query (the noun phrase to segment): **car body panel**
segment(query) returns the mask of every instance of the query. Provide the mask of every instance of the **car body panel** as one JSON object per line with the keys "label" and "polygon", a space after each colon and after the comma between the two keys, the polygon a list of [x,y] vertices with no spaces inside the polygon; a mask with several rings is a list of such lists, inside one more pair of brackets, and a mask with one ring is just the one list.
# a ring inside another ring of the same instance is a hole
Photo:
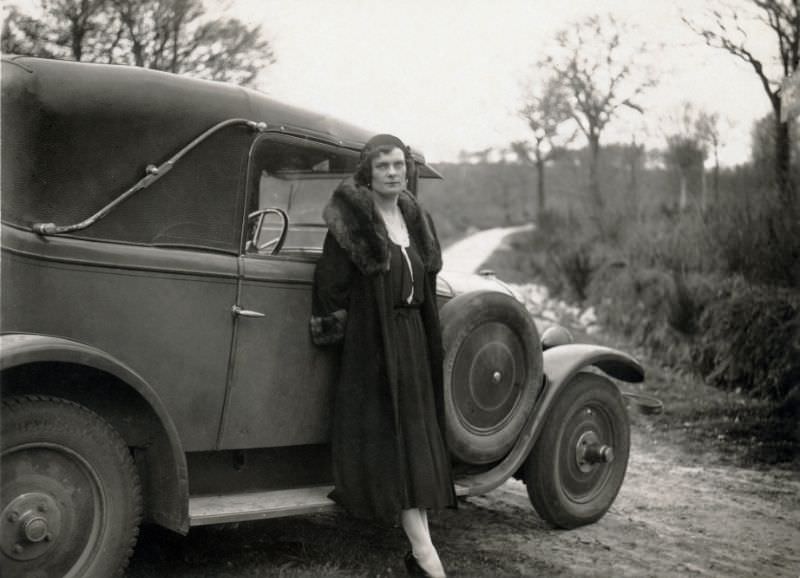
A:
{"label": "car body panel", "polygon": [[452,296],[473,291],[479,291],[483,290],[494,291],[506,294],[519,300],[519,298],[508,285],[504,283],[492,275],[479,275],[468,273],[452,271],[445,269],[439,273],[437,280],[438,283],[437,292],[445,295]]}
{"label": "car body panel", "polygon": [[[165,444],[155,449],[159,454],[150,465],[160,484],[158,494],[150,499],[148,518],[154,522],[176,531],[184,533],[188,531],[189,525],[188,495],[189,491],[188,469],[185,454],[176,428],[168,410],[152,387],[138,374],[124,363],[105,352],[78,342],[48,335],[26,334],[1,334],[0,339],[0,370],[4,371],[19,367],[55,362],[93,368],[116,377],[127,387],[133,388],[145,401],[155,414],[166,439]],[[118,392],[109,391],[108,396],[113,399]]]}
{"label": "car body panel", "polygon": [[238,317],[234,350],[233,373],[219,446],[220,450],[327,443],[328,439],[336,362],[333,350],[316,348],[311,341],[307,321],[311,307],[311,284],[315,264],[314,260],[253,255],[242,257],[243,271],[238,302],[240,307],[260,313],[263,317]]}
{"label": "car body panel", "polygon": [[225,397],[233,324],[231,309],[236,300],[238,262],[234,256],[96,242],[64,238],[45,238],[10,227],[4,227],[2,268],[3,286],[2,298],[3,332],[44,334],[68,339],[102,351],[134,371],[156,391],[177,429],[184,451],[212,449],[215,445]]}
{"label": "car body panel", "polygon": [[596,366],[610,376],[623,381],[637,383],[644,381],[644,370],[641,365],[636,359],[624,352],[604,346],[589,344],[572,343],[545,350],[543,354],[546,375],[554,383],[562,383],[567,381],[577,372],[587,366]]}

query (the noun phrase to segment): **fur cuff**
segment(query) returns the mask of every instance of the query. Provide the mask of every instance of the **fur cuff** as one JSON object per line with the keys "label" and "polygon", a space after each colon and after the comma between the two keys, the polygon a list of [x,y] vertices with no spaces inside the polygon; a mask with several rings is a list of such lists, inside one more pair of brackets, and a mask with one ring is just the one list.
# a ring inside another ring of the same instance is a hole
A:
{"label": "fur cuff", "polygon": [[312,342],[316,345],[330,345],[338,343],[343,340],[347,318],[347,310],[340,309],[327,316],[312,316],[310,320],[310,327]]}

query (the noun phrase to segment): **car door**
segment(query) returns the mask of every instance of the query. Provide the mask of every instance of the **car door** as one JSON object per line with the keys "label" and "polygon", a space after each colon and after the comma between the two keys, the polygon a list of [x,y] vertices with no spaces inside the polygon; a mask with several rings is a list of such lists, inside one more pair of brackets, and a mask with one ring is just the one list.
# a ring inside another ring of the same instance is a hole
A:
{"label": "car door", "polygon": [[310,313],[313,273],[326,232],[321,215],[324,203],[344,176],[355,169],[356,152],[285,135],[267,135],[255,143],[251,156],[248,180],[251,211],[275,208],[284,211],[289,220],[284,243],[275,251],[284,223],[269,216],[262,221],[253,218],[251,224],[261,226],[257,246],[249,245],[240,258],[240,275],[235,326],[233,361],[219,443],[220,449],[235,449],[320,444],[328,442],[333,387],[336,374],[337,357],[333,349],[316,347],[311,343],[308,326]]}

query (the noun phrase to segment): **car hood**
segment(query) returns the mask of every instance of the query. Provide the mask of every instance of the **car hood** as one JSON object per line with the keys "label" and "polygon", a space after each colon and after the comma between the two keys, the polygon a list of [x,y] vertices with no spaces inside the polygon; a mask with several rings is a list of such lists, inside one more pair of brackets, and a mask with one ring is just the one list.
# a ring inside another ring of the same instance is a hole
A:
{"label": "car hood", "polygon": [[437,293],[439,297],[451,298],[464,293],[481,290],[488,291],[494,291],[510,295],[521,302],[521,297],[507,284],[499,279],[492,273],[488,272],[480,274],[467,273],[444,270],[439,273],[437,280]]}

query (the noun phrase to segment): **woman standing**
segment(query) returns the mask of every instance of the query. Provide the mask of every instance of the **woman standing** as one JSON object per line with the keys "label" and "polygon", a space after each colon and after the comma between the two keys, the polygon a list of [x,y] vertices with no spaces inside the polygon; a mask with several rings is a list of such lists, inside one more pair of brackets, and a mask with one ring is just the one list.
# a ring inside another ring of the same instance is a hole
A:
{"label": "woman standing", "polygon": [[332,452],[335,489],[332,497],[355,516],[393,522],[399,517],[413,549],[405,556],[408,571],[419,575],[444,576],[444,571],[430,536],[426,510],[456,506],[448,453],[443,440],[442,346],[435,292],[436,276],[441,267],[441,250],[430,218],[405,187],[415,168],[409,150],[396,136],[378,135],[365,144],[356,174],[342,183],[334,192],[323,213],[328,229],[322,257],[316,267],[311,330],[316,345],[341,344],[341,365],[333,412]]}

